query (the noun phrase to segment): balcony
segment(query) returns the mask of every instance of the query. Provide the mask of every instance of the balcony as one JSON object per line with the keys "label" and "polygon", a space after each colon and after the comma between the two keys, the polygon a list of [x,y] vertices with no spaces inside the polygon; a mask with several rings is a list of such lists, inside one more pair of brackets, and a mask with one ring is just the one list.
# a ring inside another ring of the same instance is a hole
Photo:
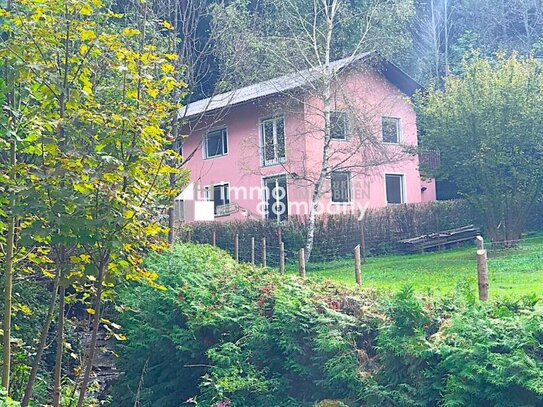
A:
{"label": "balcony", "polygon": [[433,150],[427,150],[425,151],[419,151],[419,168],[421,172],[433,172],[439,169],[440,165],[440,152]]}

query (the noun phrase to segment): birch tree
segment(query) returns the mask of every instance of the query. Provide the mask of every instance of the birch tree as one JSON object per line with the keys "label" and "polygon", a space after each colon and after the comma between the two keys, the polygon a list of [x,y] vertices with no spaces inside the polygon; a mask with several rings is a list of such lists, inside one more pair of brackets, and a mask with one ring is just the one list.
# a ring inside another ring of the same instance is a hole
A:
{"label": "birch tree", "polygon": [[[412,14],[412,3],[408,1],[382,1],[352,2],[344,0],[289,0],[283,2],[265,1],[260,3],[261,8],[256,10],[252,18],[247,14],[248,4],[240,1],[241,17],[237,19],[235,12],[227,6],[215,9],[214,27],[241,27],[248,41],[235,48],[249,51],[248,62],[262,68],[263,74],[259,79],[287,72],[292,72],[292,80],[304,83],[303,96],[296,92],[283,93],[286,105],[304,104],[304,108],[310,111],[311,129],[307,131],[318,145],[318,167],[316,171],[302,171],[285,166],[291,180],[305,186],[310,192],[310,200],[306,231],[305,260],[309,260],[312,251],[319,204],[334,171],[349,169],[365,175],[373,168],[398,159],[399,152],[387,150],[378,140],[375,130],[371,125],[372,111],[356,109],[355,104],[348,101],[347,93],[343,87],[343,72],[332,65],[335,60],[345,57],[355,62],[361,53],[377,50],[387,55],[393,54],[405,45],[405,24]],[[331,115],[338,99],[343,99],[352,117],[355,143],[346,148],[333,145],[334,124]],[[224,67],[229,55],[234,54],[233,44],[237,44],[236,40],[229,41],[227,31],[216,31],[215,35],[219,38]]]}

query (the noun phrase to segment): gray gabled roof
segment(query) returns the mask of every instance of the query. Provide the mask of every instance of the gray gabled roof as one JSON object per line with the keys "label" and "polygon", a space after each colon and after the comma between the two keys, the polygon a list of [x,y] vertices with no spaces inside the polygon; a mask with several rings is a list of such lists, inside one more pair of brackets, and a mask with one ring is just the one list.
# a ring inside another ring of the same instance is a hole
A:
{"label": "gray gabled roof", "polygon": [[[324,68],[320,67],[301,71],[285,75],[252,85],[197,101],[191,103],[181,108],[178,113],[178,118],[187,118],[240,104],[263,97],[285,92],[301,87],[319,78]],[[396,65],[384,60],[383,73],[388,77],[387,73],[397,76],[399,80],[395,81],[390,78],[387,78],[394,83],[403,91],[410,96],[421,86],[396,66]],[[369,57],[374,53],[369,52],[331,62],[329,66],[333,71],[337,72],[355,62],[360,61]]]}

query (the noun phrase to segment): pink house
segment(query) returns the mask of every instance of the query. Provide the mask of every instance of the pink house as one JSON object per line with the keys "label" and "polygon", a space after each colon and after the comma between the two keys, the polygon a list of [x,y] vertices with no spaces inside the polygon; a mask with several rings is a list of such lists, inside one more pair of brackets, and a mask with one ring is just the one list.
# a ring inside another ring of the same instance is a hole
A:
{"label": "pink house", "polygon": [[180,110],[186,136],[180,147],[191,176],[191,183],[178,198],[178,216],[185,221],[206,220],[259,219],[284,220],[288,215],[308,215],[315,186],[321,174],[326,134],[331,134],[326,148],[328,163],[317,213],[361,212],[368,208],[436,200],[434,181],[421,178],[418,155],[413,151],[417,144],[416,116],[410,98],[420,86],[396,66],[388,61],[373,62],[370,53],[333,62],[329,67],[335,78],[329,106],[326,110],[320,86],[323,70],[317,69],[298,72],[192,103]]}

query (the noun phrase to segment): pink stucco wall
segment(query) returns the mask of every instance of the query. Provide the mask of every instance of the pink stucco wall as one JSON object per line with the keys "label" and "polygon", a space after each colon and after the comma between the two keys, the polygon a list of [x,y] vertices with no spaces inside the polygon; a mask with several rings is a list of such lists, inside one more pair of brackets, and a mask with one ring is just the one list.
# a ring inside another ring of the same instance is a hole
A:
{"label": "pink stucco wall", "polygon": [[[288,173],[297,174],[298,178],[290,176],[288,181],[289,215],[304,215],[308,212],[312,189],[301,178],[316,178],[322,158],[322,139],[318,130],[324,121],[319,99],[306,95],[303,103],[279,103],[277,99],[262,99],[240,105],[206,118],[192,121],[184,130],[188,136],[183,145],[183,153],[185,157],[192,155],[186,166],[191,172],[191,180],[201,186],[226,183],[230,184],[230,201],[239,205],[242,210],[229,216],[216,218],[222,220],[263,217],[261,192],[263,177]],[[381,75],[370,71],[362,72],[350,71],[334,96],[334,103],[338,109],[348,105],[366,113],[367,117],[365,131],[370,131],[378,137],[381,133],[381,116],[400,117],[402,130],[402,144],[416,146],[417,142],[416,115],[409,99]],[[387,145],[391,156],[395,157],[395,162],[352,172],[352,203],[333,204],[327,189],[321,200],[321,209],[327,212],[357,212],[368,207],[373,208],[386,206],[384,173],[404,174],[406,203],[414,203],[436,200],[434,180],[421,180],[418,168],[418,156],[404,154],[398,145]],[[285,119],[286,163],[263,168],[260,157],[260,119],[283,114]],[[203,158],[201,141],[206,132],[226,127],[228,132],[228,155],[207,159]],[[333,163],[343,160],[347,153],[351,160],[358,159],[351,152],[357,142],[349,141],[332,141]]]}

